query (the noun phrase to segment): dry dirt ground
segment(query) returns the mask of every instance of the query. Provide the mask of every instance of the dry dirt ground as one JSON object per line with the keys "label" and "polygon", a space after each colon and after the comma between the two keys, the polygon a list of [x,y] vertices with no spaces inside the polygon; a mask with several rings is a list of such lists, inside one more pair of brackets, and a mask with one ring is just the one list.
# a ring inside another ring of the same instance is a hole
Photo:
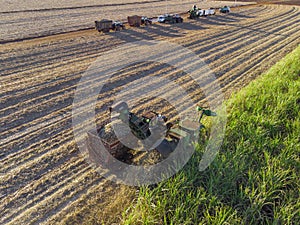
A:
{"label": "dry dirt ground", "polygon": [[[158,24],[145,28],[132,28],[119,32],[102,35],[93,30],[81,31],[13,43],[1,44],[0,49],[1,60],[0,101],[0,131],[1,135],[0,168],[0,224],[48,224],[88,220],[95,221],[95,211],[105,219],[117,222],[118,218],[109,218],[108,214],[113,215],[124,209],[118,205],[113,205],[112,201],[117,201],[114,194],[124,187],[112,184],[97,174],[79,153],[72,131],[72,104],[76,86],[83,73],[94,60],[108,50],[132,41],[143,40],[166,40],[183,46],[191,50],[204,60],[214,72],[226,96],[244,86],[270,67],[298,45],[300,44],[300,8],[295,6],[269,5],[255,5],[233,9],[232,13],[224,15],[219,14],[197,20],[185,20],[184,24],[166,25]],[[178,79],[178,83],[185,88],[195,101],[203,101],[204,97],[198,87],[191,82],[187,76],[165,65],[142,63],[125,69],[113,78],[114,85],[101,94],[107,101],[97,106],[101,108],[110,104],[116,91],[126,85],[126,80],[135,79],[148,75],[152,76],[157,75]],[[150,107],[154,102],[145,101],[140,107]],[[106,119],[107,114],[97,116],[98,123]],[[131,203],[123,198],[122,207]],[[167,112],[168,108],[162,107],[161,110]],[[88,213],[92,208],[94,213]]]}

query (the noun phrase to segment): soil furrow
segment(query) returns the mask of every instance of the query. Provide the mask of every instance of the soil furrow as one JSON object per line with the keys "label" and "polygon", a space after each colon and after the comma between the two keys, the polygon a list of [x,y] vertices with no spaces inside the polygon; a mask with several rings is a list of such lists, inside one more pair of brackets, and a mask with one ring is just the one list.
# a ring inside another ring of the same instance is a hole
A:
{"label": "soil furrow", "polygon": [[[48,196],[53,194],[61,188],[66,185],[70,182],[75,179],[80,175],[85,173],[89,168],[83,163],[83,159],[73,159],[66,165],[61,166],[42,177],[41,178],[30,183],[25,187],[19,190],[15,193],[10,196],[8,196],[9,200],[8,204],[1,205],[1,202],[5,203],[6,199],[4,199],[0,202],[1,214],[1,218],[6,220],[18,215],[23,212],[27,209],[37,204]],[[15,210],[8,210],[12,208]]]}

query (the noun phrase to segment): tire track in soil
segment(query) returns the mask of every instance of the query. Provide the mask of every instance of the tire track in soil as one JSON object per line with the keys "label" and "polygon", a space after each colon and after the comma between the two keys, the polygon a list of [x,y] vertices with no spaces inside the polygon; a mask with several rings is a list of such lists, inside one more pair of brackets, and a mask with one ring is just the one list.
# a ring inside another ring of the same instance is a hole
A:
{"label": "tire track in soil", "polygon": [[[34,144],[28,146],[26,145],[22,146],[20,152],[16,151],[15,151],[0,161],[1,165],[1,173],[8,173],[12,170],[17,168],[18,167],[31,160],[44,154],[45,154],[52,149],[65,144],[71,141],[72,139],[72,133],[71,131],[67,132],[63,129],[62,131],[56,134],[52,134],[51,137],[45,138],[41,140],[38,142],[34,142],[35,140],[33,139],[29,139],[30,141],[34,143]],[[21,161],[17,159],[22,158],[22,161]],[[10,146],[6,147],[9,148]]]}
{"label": "tire track in soil", "polygon": [[[43,177],[32,182],[18,191],[17,194],[11,195],[11,201],[7,203],[0,201],[0,206],[2,219],[6,219],[6,220],[23,212],[28,208],[33,206],[44,199],[45,197],[54,193],[64,186],[76,178],[78,175],[83,174],[89,170],[86,166],[83,159],[71,159],[66,166],[64,165],[60,167],[55,168],[54,170],[50,171],[47,177]],[[72,171],[73,176],[67,172]],[[27,192],[30,187],[31,192],[29,193]],[[25,201],[25,204],[20,203]],[[26,198],[26,201],[23,199]],[[13,208],[13,210],[10,209]]]}
{"label": "tire track in soil", "polygon": [[[16,217],[11,220],[6,221],[7,224],[13,224],[17,223],[17,224],[26,222],[28,224],[38,223],[39,220],[43,220],[44,215],[50,216],[54,209],[59,210],[67,205],[72,201],[78,198],[85,193],[86,193],[89,188],[98,183],[103,182],[108,182],[101,177],[97,176],[96,172],[90,170],[86,174],[82,174],[76,177],[76,180],[70,184],[59,189],[53,194],[48,196],[40,202],[32,207],[28,210],[20,214]],[[49,208],[48,205],[56,206],[52,208]]]}
{"label": "tire track in soil", "polygon": [[78,156],[78,150],[73,142],[73,144],[69,144],[51,149],[48,153],[35,158],[34,159],[11,171],[1,178],[0,184],[3,188],[5,185],[5,190],[0,190],[5,192],[6,194],[10,194],[20,188],[24,187],[31,181],[38,179],[47,173],[47,171],[60,165],[72,158]]}
{"label": "tire track in soil", "polygon": [[[39,52],[32,52],[29,48],[27,52],[23,52],[23,56],[17,57],[6,54],[3,55],[5,58],[2,63],[8,65],[5,69],[1,70],[0,71],[3,75],[4,80],[8,75],[15,75],[15,73],[22,72],[23,67],[35,69],[33,68],[39,69],[39,64],[52,66],[52,64],[56,63],[58,64],[63,63],[61,59],[64,58],[64,61],[69,59],[74,60],[74,53],[78,59],[81,56],[85,57],[88,54],[96,53],[100,53],[108,50],[117,45],[121,44],[121,40],[116,40],[105,36],[105,41],[101,40],[94,40],[93,43],[88,43],[88,48],[84,48],[83,45],[87,45],[87,43],[82,40],[77,40],[78,43],[70,44],[66,49],[66,42],[62,43],[61,46],[52,47],[48,46],[39,47]],[[6,71],[10,72],[4,75],[4,73],[2,73]],[[49,50],[45,50],[44,48],[50,48]],[[66,53],[63,56],[62,53]],[[95,34],[95,38],[97,37]]]}
{"label": "tire track in soil", "polygon": [[[109,189],[115,189],[116,185],[108,182],[107,184],[103,185],[99,184],[89,189],[87,193],[79,198],[71,204],[68,205],[63,209],[49,217],[45,221],[41,221],[41,224],[44,224],[55,223],[55,221],[61,221],[66,222],[64,221],[67,217],[69,212],[82,211],[82,206],[80,209],[76,208],[79,205],[84,206],[82,205],[86,205],[87,202],[92,199],[100,200],[102,203],[102,199],[99,195],[100,190],[102,194],[110,191]],[[109,188],[107,187],[109,184]],[[105,189],[107,189],[109,190],[105,190]]]}

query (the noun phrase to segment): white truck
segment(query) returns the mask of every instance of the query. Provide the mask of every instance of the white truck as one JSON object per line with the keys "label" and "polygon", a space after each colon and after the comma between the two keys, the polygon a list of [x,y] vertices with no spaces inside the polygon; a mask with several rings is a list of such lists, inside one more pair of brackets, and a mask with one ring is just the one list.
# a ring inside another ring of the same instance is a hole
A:
{"label": "white truck", "polygon": [[204,9],[200,9],[199,7],[199,9],[194,5],[192,9],[188,11],[189,15],[190,20],[191,19],[195,19],[200,17],[205,16],[215,15],[216,12],[214,8]]}
{"label": "white truck", "polygon": [[212,8],[208,9],[204,10],[206,9],[199,9],[198,12],[197,11],[199,17],[204,16],[215,15],[215,13],[216,13],[214,8]]}

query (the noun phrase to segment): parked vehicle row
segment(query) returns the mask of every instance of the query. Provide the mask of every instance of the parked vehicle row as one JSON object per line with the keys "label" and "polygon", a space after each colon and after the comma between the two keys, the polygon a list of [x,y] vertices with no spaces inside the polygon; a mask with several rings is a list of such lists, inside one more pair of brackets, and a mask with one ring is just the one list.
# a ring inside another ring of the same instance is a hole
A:
{"label": "parked vehicle row", "polygon": [[163,23],[181,23],[183,22],[183,18],[180,15],[176,14],[164,14],[166,15],[162,15],[158,17],[158,22]]}
{"label": "parked vehicle row", "polygon": [[[188,11],[190,20],[191,19],[195,19],[203,16],[207,16],[214,15],[216,14],[216,10],[214,8],[206,9],[200,9],[195,5],[194,5],[191,10]],[[222,13],[228,13],[230,12],[230,8],[227,6],[225,6],[221,8],[218,10]]]}

